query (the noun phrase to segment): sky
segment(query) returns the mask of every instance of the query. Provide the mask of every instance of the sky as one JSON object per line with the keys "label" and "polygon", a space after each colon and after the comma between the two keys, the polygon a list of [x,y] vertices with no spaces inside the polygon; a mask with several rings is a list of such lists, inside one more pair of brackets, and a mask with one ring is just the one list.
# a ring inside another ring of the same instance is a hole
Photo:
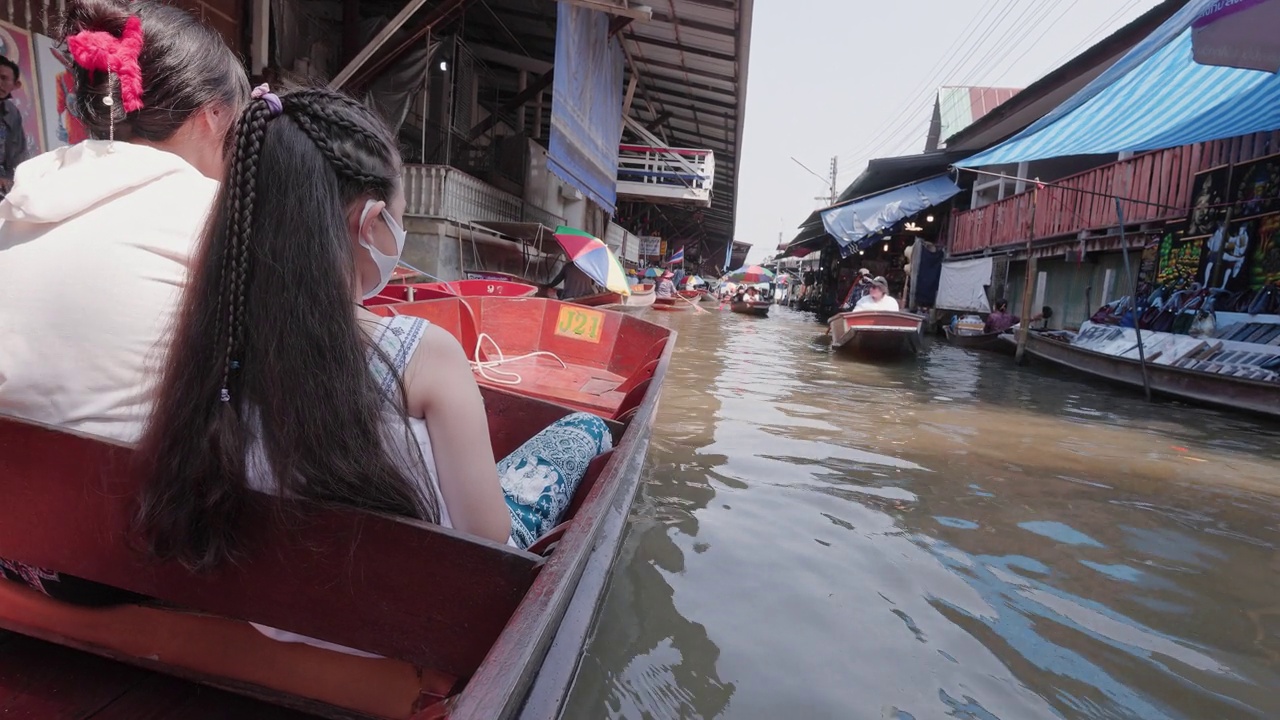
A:
{"label": "sky", "polygon": [[748,260],[755,263],[776,252],[780,231],[784,242],[793,238],[798,226],[829,192],[828,183],[800,167],[797,160],[825,179],[832,155],[839,157],[839,191],[855,179],[870,158],[922,153],[937,88],[946,85],[1024,87],[1156,5],[1160,0],[896,0],[885,2],[840,0],[755,0],[735,240],[754,244]]}

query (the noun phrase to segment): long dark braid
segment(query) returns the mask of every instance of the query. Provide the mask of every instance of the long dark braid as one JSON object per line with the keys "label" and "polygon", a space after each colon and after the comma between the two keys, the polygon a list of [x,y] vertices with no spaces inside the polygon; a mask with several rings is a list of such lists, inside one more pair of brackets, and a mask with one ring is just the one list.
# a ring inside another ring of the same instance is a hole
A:
{"label": "long dark braid", "polygon": [[215,335],[223,348],[220,400],[229,403],[234,372],[239,369],[243,342],[243,318],[245,310],[245,290],[249,268],[248,252],[253,228],[259,158],[267,122],[272,114],[265,102],[251,102],[239,119],[234,138],[233,153],[228,174],[228,199],[231,215],[221,266],[220,286],[225,290],[218,299],[219,325]]}
{"label": "long dark braid", "polygon": [[[388,404],[368,368],[370,353],[382,354],[361,328],[350,304],[357,279],[347,214],[366,198],[389,202],[398,191],[400,166],[393,138],[376,114],[348,97],[324,90],[308,90],[252,100],[239,117],[229,145],[228,172],[196,257],[150,423],[136,453],[147,480],[139,520],[153,554],[182,561],[193,568],[209,568],[236,555],[246,535],[239,526],[250,492],[250,476],[262,478],[262,468],[248,466],[248,452],[265,461],[279,496],[297,496],[433,521],[440,516],[439,497],[412,476],[430,474],[409,427],[402,379],[395,377],[399,401]],[[388,435],[387,410],[399,413],[404,446]],[[401,457],[402,448],[418,457]]]}

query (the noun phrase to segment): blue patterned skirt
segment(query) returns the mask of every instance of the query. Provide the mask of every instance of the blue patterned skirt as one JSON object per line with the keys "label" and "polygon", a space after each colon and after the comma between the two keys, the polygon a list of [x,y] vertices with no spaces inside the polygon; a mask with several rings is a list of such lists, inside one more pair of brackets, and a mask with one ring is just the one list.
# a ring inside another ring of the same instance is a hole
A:
{"label": "blue patterned skirt", "polygon": [[575,413],[560,420],[540,432],[497,465],[499,477],[512,518],[512,539],[521,548],[528,548],[560,522],[586,472],[591,460],[612,447],[612,438],[607,425],[597,416],[585,413]]}

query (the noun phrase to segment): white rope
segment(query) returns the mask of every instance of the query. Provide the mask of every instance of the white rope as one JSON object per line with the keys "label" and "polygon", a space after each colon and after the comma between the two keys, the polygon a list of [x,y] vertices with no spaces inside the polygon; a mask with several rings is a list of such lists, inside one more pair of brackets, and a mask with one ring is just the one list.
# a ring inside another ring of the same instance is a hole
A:
{"label": "white rope", "polygon": [[[475,359],[470,363],[474,371],[490,382],[507,385],[520,385],[523,380],[522,376],[512,371],[505,371],[496,369],[502,364],[540,356],[547,356],[559,363],[562,368],[567,368],[567,364],[555,354],[547,351],[538,351],[509,358],[505,357],[495,340],[486,333],[479,333],[475,349]],[[498,359],[485,361],[479,360],[485,339],[492,345]],[[504,376],[511,379],[506,379],[498,376]]]}

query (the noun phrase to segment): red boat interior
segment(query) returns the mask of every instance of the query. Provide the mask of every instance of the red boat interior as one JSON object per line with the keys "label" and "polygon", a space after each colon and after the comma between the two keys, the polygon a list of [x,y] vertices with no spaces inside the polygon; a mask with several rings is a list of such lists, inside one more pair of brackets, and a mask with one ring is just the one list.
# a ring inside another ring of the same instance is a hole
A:
{"label": "red boat interior", "polygon": [[543,299],[496,300],[484,297],[468,297],[381,306],[372,309],[383,315],[400,314],[425,318],[458,337],[472,362],[497,363],[476,374],[481,386],[509,388],[517,392],[614,419],[624,419],[642,400],[668,340],[668,330],[626,315]]}
{"label": "red boat interior", "polygon": [[[0,716],[22,718],[315,717],[365,717],[428,720],[445,716],[518,610],[535,614],[546,598],[526,602],[531,587],[546,568],[561,583],[555,551],[580,522],[597,522],[607,485],[618,472],[614,450],[594,458],[562,524],[526,552],[479,540],[433,524],[305,502],[264,500],[250,509],[248,553],[237,563],[196,575],[178,564],[146,560],[130,541],[137,485],[126,448],[28,423],[0,420],[0,556],[134,592],[150,600],[122,606],[91,608],[61,603],[20,585],[0,579]],[[495,457],[504,457],[548,424],[580,408],[605,416],[617,443],[621,441],[673,336],[663,328],[629,318],[548,300],[477,297],[385,306],[380,310],[422,316],[454,333],[473,354],[480,332],[500,339],[507,358],[536,351],[553,352],[565,365],[542,356],[500,366],[521,376],[518,386],[481,381]],[[366,657],[268,638],[252,628],[250,621],[381,656]],[[146,671],[154,670],[268,701],[269,705]],[[127,665],[89,656],[77,650],[125,661]]]}

